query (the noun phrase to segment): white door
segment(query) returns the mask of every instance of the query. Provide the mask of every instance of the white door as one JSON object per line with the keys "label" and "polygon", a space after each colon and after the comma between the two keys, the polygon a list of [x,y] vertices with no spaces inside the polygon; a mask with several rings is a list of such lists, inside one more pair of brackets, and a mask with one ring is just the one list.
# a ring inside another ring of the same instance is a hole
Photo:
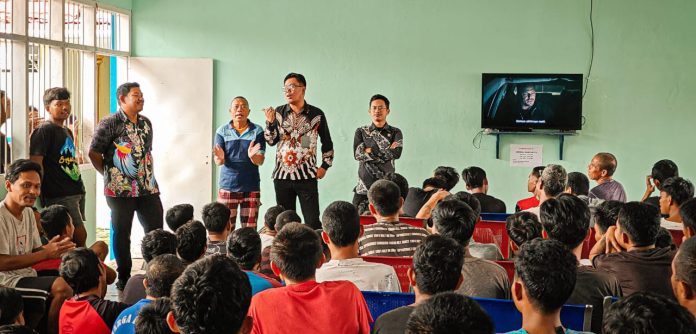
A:
{"label": "white door", "polygon": [[[128,66],[128,81],[140,83],[145,100],[143,114],[151,120],[153,127],[153,153],[155,176],[160,188],[162,202],[165,211],[174,205],[184,203],[192,204],[199,220],[201,208],[212,200],[212,173],[211,163],[213,115],[213,59],[188,59],[131,57]],[[97,223],[101,226],[109,226],[110,221],[109,209],[102,194],[103,180],[98,176],[97,189]],[[135,216],[131,236],[132,257],[140,257],[140,242],[143,236],[143,230]]]}

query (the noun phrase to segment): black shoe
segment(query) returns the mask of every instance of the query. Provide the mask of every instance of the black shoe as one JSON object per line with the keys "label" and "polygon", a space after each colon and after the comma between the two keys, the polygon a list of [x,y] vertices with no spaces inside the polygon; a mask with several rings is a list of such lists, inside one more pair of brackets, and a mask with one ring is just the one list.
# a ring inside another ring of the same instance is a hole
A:
{"label": "black shoe", "polygon": [[116,283],[116,287],[119,292],[123,292],[123,291],[125,288],[127,281],[128,280],[123,280],[119,279]]}

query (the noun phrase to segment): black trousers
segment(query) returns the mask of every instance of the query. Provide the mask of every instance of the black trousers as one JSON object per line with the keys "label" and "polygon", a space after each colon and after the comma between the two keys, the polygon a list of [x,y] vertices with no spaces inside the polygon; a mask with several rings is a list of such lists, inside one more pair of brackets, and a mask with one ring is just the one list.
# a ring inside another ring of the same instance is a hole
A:
{"label": "black trousers", "polygon": [[130,275],[132,264],[130,246],[131,242],[130,238],[134,213],[136,213],[145,233],[163,227],[163,207],[160,199],[159,194],[136,197],[106,197],[107,203],[111,210],[111,218],[113,249],[117,264],[117,269],[119,284],[116,286],[122,290]]}
{"label": "black trousers", "polygon": [[296,210],[296,198],[299,198],[303,218],[305,224],[314,229],[321,229],[321,224],[319,214],[319,197],[317,183],[317,179],[299,180],[281,180],[275,179],[274,184],[277,205],[281,205],[287,210]]}

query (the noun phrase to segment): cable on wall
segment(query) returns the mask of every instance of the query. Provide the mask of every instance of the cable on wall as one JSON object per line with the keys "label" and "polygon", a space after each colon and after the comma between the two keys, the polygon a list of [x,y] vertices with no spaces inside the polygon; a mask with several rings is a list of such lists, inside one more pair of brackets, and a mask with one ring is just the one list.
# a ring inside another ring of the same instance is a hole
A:
{"label": "cable on wall", "polygon": [[594,38],[593,15],[593,4],[594,0],[590,0],[590,8],[589,19],[591,31],[591,54],[589,66],[586,78],[585,79],[585,87],[582,96],[583,100],[584,99],[588,86],[593,64],[594,52],[595,47],[594,46],[595,43]]}

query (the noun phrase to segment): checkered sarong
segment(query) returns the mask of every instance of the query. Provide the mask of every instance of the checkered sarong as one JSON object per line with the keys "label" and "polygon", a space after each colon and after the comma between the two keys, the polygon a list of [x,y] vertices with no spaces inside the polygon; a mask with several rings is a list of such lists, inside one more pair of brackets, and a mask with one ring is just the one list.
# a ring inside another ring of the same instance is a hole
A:
{"label": "checkered sarong", "polygon": [[261,205],[260,196],[260,192],[230,192],[219,188],[217,201],[227,206],[231,210],[230,222],[234,230],[236,223],[236,218],[239,211],[240,223],[241,227],[251,227],[256,228],[259,208]]}

